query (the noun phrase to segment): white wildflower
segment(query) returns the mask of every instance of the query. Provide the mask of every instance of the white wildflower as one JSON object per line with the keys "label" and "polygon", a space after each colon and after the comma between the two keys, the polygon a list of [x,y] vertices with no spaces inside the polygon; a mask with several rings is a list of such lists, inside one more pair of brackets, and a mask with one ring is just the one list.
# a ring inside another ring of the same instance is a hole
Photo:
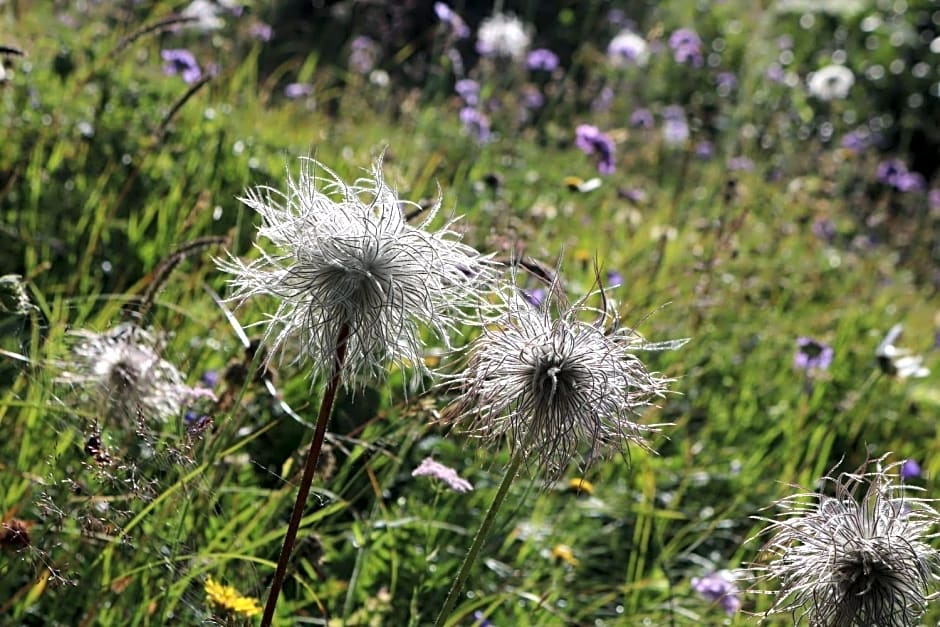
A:
{"label": "white wildflower", "polygon": [[823,101],[840,100],[847,98],[849,92],[855,81],[854,73],[848,68],[840,65],[828,65],[810,74],[807,80],[809,94]]}
{"label": "white wildflower", "polygon": [[481,55],[486,56],[506,57],[518,59],[524,55],[530,43],[530,36],[528,30],[521,20],[514,16],[501,13],[497,13],[485,19],[478,28],[476,49]]}

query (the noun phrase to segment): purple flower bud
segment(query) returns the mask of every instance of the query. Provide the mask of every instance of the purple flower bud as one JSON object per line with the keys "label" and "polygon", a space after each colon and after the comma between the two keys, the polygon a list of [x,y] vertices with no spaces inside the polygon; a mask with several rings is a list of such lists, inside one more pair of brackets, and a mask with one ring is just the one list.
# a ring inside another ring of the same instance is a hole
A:
{"label": "purple flower bud", "polygon": [[612,139],[596,127],[591,125],[581,124],[576,129],[576,146],[588,155],[596,155],[598,162],[598,171],[603,174],[612,174],[615,169],[615,146]]}
{"label": "purple flower bud", "polygon": [[711,573],[701,578],[693,578],[691,582],[693,589],[709,602],[719,602],[728,616],[735,613],[741,608],[741,603],[738,597],[738,589],[730,572],[726,571],[720,571]]}
{"label": "purple flower bud", "polygon": [[922,474],[922,470],[918,462],[912,459],[907,459],[902,466],[900,470],[900,475],[903,480],[907,480],[920,478]]}

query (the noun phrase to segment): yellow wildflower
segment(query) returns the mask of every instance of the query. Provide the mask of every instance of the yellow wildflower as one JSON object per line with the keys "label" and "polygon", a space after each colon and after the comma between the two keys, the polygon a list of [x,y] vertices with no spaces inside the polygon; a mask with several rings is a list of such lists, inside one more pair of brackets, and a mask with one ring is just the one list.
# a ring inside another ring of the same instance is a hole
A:
{"label": "yellow wildflower", "polygon": [[257,599],[241,596],[234,587],[220,584],[210,577],[206,579],[205,588],[208,602],[212,605],[227,612],[251,617],[261,613],[262,609]]}
{"label": "yellow wildflower", "polygon": [[578,566],[579,560],[574,556],[573,551],[570,547],[564,544],[556,544],[551,551],[551,555],[553,558],[561,560],[572,566]]}
{"label": "yellow wildflower", "polygon": [[589,496],[594,493],[594,487],[592,483],[582,478],[571,478],[568,483],[568,489],[578,494],[583,494]]}

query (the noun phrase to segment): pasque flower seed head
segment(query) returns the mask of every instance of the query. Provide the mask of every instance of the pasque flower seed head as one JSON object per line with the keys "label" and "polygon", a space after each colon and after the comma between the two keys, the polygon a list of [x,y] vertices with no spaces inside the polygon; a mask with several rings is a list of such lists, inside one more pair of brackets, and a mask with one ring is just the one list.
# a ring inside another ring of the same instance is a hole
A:
{"label": "pasque flower seed head", "polygon": [[[462,390],[452,410],[471,424],[471,431],[489,440],[508,436],[515,449],[521,448],[536,458],[549,475],[561,474],[571,459],[587,449],[586,461],[611,450],[623,450],[627,442],[646,448],[646,435],[662,425],[643,425],[636,418],[654,399],[664,396],[670,379],[653,374],[634,353],[647,345],[633,330],[616,325],[606,329],[607,313],[588,308],[581,302],[569,306],[552,295],[534,307],[513,284],[502,290],[503,313],[471,344],[467,368],[457,378]],[[597,314],[596,321],[583,321],[584,314]]]}
{"label": "pasque flower seed head", "polygon": [[898,463],[887,467],[824,478],[823,484],[833,486],[833,496],[817,493],[804,493],[784,498],[776,503],[781,512],[764,533],[770,537],[763,549],[770,560],[751,569],[758,578],[774,582],[778,590],[769,614],[793,613],[799,623],[806,619],[813,627],[906,627],[916,625],[930,598],[929,589],[940,576],[940,553],[928,544],[936,535],[940,516],[929,500],[910,496],[916,488],[896,482]]}
{"label": "pasque flower seed head", "polygon": [[332,366],[341,330],[348,332],[343,382],[356,384],[380,375],[389,360],[424,371],[420,328],[427,325],[447,344],[449,332],[459,324],[479,320],[473,309],[485,303],[486,286],[493,276],[491,260],[462,242],[449,223],[436,231],[426,230],[441,205],[438,201],[421,224],[412,227],[406,220],[405,211],[419,206],[399,199],[383,179],[380,162],[375,164],[370,176],[348,184],[316,160],[303,159],[298,178],[288,173],[286,191],[261,186],[247,192],[241,201],[262,216],[257,239],[270,241],[273,252],[256,244],[260,257],[250,262],[233,257],[217,263],[232,276],[233,298],[239,300],[262,295],[275,296],[278,307],[267,316],[265,338],[273,354],[296,348],[295,359],[310,358],[314,377]]}

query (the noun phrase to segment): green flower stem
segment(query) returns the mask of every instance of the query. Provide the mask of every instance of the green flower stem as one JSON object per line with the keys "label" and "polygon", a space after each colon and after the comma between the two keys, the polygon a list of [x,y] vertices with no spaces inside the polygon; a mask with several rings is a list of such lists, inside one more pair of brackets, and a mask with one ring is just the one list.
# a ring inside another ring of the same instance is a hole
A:
{"label": "green flower stem", "polygon": [[275,609],[285,576],[291,553],[301,521],[324,439],[327,425],[331,414],[335,398],[341,379],[341,374],[345,360],[349,330],[348,325],[344,325],[339,329],[332,372],[322,399],[314,436],[306,460],[305,467],[294,506],[277,565],[273,582],[266,603],[260,627],[270,627],[273,620]]}
{"label": "green flower stem", "polygon": [[496,516],[521,465],[526,447],[519,447],[514,453],[493,500],[477,532],[467,553],[435,623],[435,627],[443,627],[454,606],[473,565],[491,528]]}

